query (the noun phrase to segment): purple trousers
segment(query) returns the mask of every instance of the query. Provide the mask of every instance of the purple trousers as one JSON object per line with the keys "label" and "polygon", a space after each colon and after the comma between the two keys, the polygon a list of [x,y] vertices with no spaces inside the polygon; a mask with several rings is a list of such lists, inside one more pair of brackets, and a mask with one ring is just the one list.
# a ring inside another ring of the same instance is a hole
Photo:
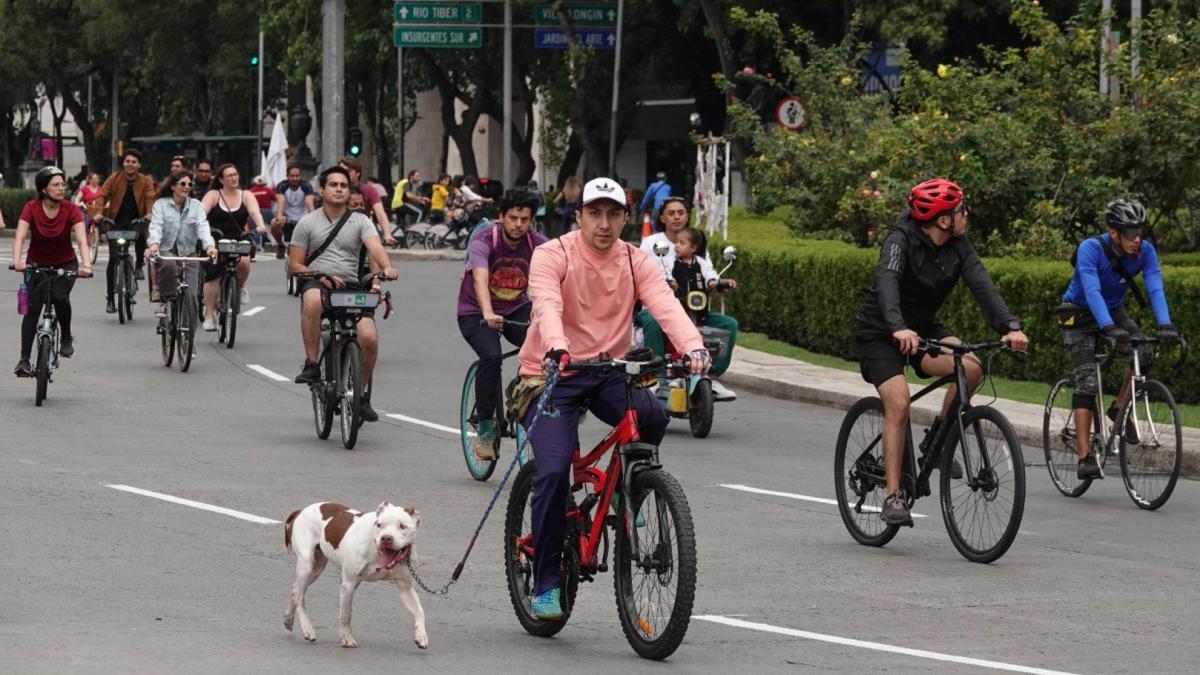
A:
{"label": "purple trousers", "polygon": [[[535,567],[535,593],[540,594],[561,584],[561,560],[566,528],[565,508],[570,485],[572,457],[578,444],[578,425],[585,409],[610,426],[616,426],[626,413],[624,373],[618,372],[605,375],[594,373],[579,373],[559,380],[551,396],[552,403],[559,412],[559,417],[540,417],[529,441],[533,448],[537,470],[531,499],[533,544],[536,552]],[[649,390],[634,388],[631,400],[638,416],[640,441],[658,446],[664,436],[668,418],[658,398]],[[528,427],[537,405],[530,405],[524,423]]]}

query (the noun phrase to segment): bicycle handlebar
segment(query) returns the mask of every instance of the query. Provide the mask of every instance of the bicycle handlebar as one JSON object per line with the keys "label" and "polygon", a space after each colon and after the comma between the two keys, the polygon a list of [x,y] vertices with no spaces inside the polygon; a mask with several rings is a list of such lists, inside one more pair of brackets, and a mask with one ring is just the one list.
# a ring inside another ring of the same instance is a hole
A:
{"label": "bicycle handlebar", "polygon": [[14,264],[9,264],[8,269],[22,273],[29,272],[38,272],[54,276],[82,278],[91,278],[90,276],[80,275],[77,271],[55,266],[41,266],[34,263],[26,263],[26,270],[17,270]]}
{"label": "bicycle handlebar", "polygon": [[164,256],[160,254],[155,254],[148,259],[152,262],[166,261],[185,262],[210,262],[214,259],[206,256],[203,257],[189,256]]}
{"label": "bicycle handlebar", "polygon": [[935,355],[944,349],[958,355],[963,355],[974,352],[996,349],[1013,352],[1010,346],[1007,342],[1000,340],[988,341],[976,343],[957,343],[945,342],[934,339],[920,339],[918,349]]}
{"label": "bicycle handlebar", "polygon": [[[1173,343],[1162,342],[1158,337],[1140,336],[1132,336],[1127,342],[1131,350],[1144,345],[1154,345],[1169,346]],[[1105,355],[1100,367],[1106,367],[1113,361],[1121,350],[1117,348],[1117,343],[1115,339],[1105,336],[1101,336],[1109,351]],[[1175,342],[1179,347],[1179,356],[1171,368],[1177,368],[1183,364],[1189,353],[1189,343],[1180,335]]]}
{"label": "bicycle handlebar", "polygon": [[592,359],[580,361],[573,361],[567,364],[564,369],[565,372],[591,371],[602,372],[611,371],[622,367],[628,375],[638,375],[648,370],[654,370],[662,367],[668,363],[667,359],[662,356],[656,356],[647,361],[633,361],[615,358],[601,359]]}
{"label": "bicycle handlebar", "polygon": [[[292,277],[301,280],[316,280],[327,279],[332,280],[340,278],[327,273],[314,271],[293,273]],[[374,279],[378,279],[382,281],[393,281],[385,276],[380,272],[371,273],[359,279],[359,283],[364,286],[370,284]]]}
{"label": "bicycle handlebar", "polygon": [[[511,320],[501,317],[504,324],[519,327],[523,327],[528,328],[532,323],[528,321],[524,322]],[[480,320],[480,325],[487,325],[487,321],[483,319]]]}

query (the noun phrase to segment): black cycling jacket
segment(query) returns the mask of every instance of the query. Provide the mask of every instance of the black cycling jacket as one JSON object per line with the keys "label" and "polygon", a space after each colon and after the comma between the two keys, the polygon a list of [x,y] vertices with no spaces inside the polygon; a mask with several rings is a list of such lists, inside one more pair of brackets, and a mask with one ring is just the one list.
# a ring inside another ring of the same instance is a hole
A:
{"label": "black cycling jacket", "polygon": [[868,339],[891,336],[894,332],[908,328],[919,333],[934,326],[936,314],[961,277],[967,284],[993,328],[1002,333],[1019,328],[1019,321],[1008,309],[975,251],[965,237],[954,237],[939,248],[934,244],[908,212],[899,215],[893,228],[884,241],[873,284],[856,319],[856,337]]}

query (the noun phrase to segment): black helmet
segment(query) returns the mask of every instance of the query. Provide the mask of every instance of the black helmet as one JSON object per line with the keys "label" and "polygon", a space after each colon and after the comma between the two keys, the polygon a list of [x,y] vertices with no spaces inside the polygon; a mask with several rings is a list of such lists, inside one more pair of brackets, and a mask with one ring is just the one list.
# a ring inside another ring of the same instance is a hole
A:
{"label": "black helmet", "polygon": [[39,198],[45,198],[44,191],[55,175],[66,177],[64,173],[60,168],[53,166],[47,166],[38,171],[35,177],[35,185]]}
{"label": "black helmet", "polygon": [[1116,199],[1107,204],[1105,216],[1105,223],[1108,228],[1120,231],[1122,235],[1126,237],[1126,231],[1131,232],[1130,237],[1135,232],[1140,232],[1146,221],[1146,214],[1144,206],[1140,202],[1121,199]]}

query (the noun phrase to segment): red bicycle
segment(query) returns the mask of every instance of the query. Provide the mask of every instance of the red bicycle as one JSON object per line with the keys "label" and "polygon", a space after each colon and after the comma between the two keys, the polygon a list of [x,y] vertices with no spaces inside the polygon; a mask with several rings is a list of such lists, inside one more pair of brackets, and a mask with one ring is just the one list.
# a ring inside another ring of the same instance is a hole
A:
{"label": "red bicycle", "polygon": [[[563,553],[561,598],[564,616],[552,621],[538,620],[532,613],[534,558],[531,499],[536,471],[536,458],[523,466],[511,489],[506,515],[504,545],[505,572],[512,603],[522,627],[535,636],[549,637],[559,632],[568,621],[580,581],[593,581],[595,573],[608,571],[608,528],[612,527],[616,550],[613,558],[616,605],[624,632],[633,649],[644,658],[662,660],[676,651],[688,628],[695,591],[697,559],[692,515],[684,493],[676,479],[660,467],[657,447],[639,441],[637,413],[631,402],[635,384],[665,364],[663,357],[645,361],[608,360],[568,364],[566,371],[624,372],[626,388],[626,413],[618,425],[584,457],[576,447],[572,463],[572,480],[565,513],[568,524]],[[596,466],[611,449],[607,470]]]}

